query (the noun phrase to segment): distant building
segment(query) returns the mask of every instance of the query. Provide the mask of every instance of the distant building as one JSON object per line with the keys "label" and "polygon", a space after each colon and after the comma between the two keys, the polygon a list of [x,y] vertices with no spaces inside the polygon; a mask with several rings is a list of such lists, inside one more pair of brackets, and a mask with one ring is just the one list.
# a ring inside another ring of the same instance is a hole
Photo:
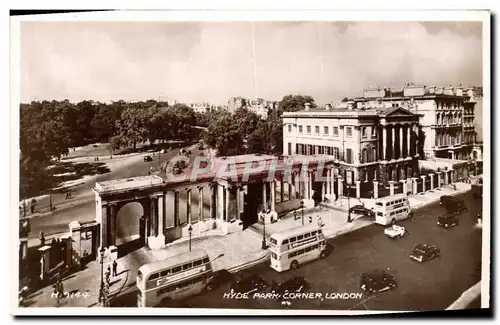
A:
{"label": "distant building", "polygon": [[190,105],[196,113],[206,113],[211,111],[212,110],[212,106],[206,102],[202,102],[200,103],[193,103]]}
{"label": "distant building", "polygon": [[228,102],[227,109],[228,112],[233,113],[237,110],[247,105],[247,100],[241,97],[231,97]]}
{"label": "distant building", "polygon": [[172,99],[168,99],[164,102],[168,102],[167,103],[169,107],[176,105],[174,104],[177,104],[177,100]]}

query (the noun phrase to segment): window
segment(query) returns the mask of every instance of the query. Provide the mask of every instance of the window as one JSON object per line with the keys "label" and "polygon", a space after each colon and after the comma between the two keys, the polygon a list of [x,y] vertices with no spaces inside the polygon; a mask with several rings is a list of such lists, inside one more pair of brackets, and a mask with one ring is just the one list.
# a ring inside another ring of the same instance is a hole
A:
{"label": "window", "polygon": [[364,163],[368,162],[368,150],[365,148],[363,148],[362,153],[362,163]]}
{"label": "window", "polygon": [[302,125],[299,125],[298,128],[299,133],[302,133],[303,132],[303,128]]}
{"label": "window", "polygon": [[320,127],[319,126],[315,126],[315,130],[316,134],[320,134]]}
{"label": "window", "polygon": [[148,281],[154,280],[158,278],[159,278],[159,273],[155,273],[153,274],[149,277]]}
{"label": "window", "polygon": [[313,236],[316,236],[316,233],[318,232],[314,231],[310,234]]}
{"label": "window", "polygon": [[371,136],[372,138],[376,138],[377,134],[377,129],[374,125],[371,129]]}
{"label": "window", "polygon": [[299,235],[298,237],[297,235],[297,241],[299,241],[303,239],[305,237],[303,235]]}
{"label": "window", "polygon": [[290,239],[290,243],[292,243],[296,241],[296,237],[291,237]]}
{"label": "window", "polygon": [[324,126],[324,134],[327,135],[329,134],[329,127],[328,126]]}
{"label": "window", "polygon": [[194,262],[193,263],[193,267],[194,267],[198,266],[204,263],[203,262],[202,260],[198,260]]}
{"label": "window", "polygon": [[347,149],[346,150],[346,160],[345,158],[346,163],[350,163],[349,164],[353,163],[352,151],[353,150],[349,148]]}
{"label": "window", "polygon": [[367,138],[367,129],[366,127],[362,127],[361,130],[362,134],[362,138]]}
{"label": "window", "polygon": [[181,271],[182,268],[183,267],[179,266],[172,269],[172,271],[173,273],[177,273]]}
{"label": "window", "polygon": [[312,248],[313,247],[308,246],[310,247],[306,247],[305,250],[305,252],[310,252]]}
{"label": "window", "polygon": [[170,274],[171,274],[171,270],[169,269],[167,270],[165,270],[159,273],[161,274],[158,276],[162,277],[166,276]]}
{"label": "window", "polygon": [[287,244],[290,242],[288,241],[290,240],[286,239],[284,240],[283,240],[282,244]]}
{"label": "window", "polygon": [[304,233],[304,238],[308,238],[312,235],[310,233],[306,233],[305,235]]}
{"label": "window", "polygon": [[373,147],[372,150],[372,161],[377,161],[377,151],[376,147]]}
{"label": "window", "polygon": [[308,134],[312,133],[311,132],[311,126],[309,125],[307,125],[306,128]]}
{"label": "window", "polygon": [[339,127],[335,126],[334,126],[332,130],[333,135],[335,136],[339,136]]}
{"label": "window", "polygon": [[352,127],[346,127],[346,137],[352,137]]}
{"label": "window", "polygon": [[188,264],[184,264],[182,267],[183,270],[186,270],[191,268],[192,266],[192,264],[190,263],[186,263]]}
{"label": "window", "polygon": [[340,159],[339,154],[339,148],[335,147],[333,149],[333,153],[334,159]]}
{"label": "window", "polygon": [[290,132],[291,134],[292,130],[292,126],[290,125],[288,125],[288,132]]}

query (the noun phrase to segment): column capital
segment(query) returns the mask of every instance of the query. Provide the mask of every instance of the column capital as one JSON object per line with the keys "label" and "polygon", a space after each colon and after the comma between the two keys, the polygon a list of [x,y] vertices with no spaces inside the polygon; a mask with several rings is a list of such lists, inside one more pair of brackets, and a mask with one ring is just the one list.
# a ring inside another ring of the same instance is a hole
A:
{"label": "column capital", "polygon": [[431,177],[435,176],[434,175],[434,173],[427,174]]}
{"label": "column capital", "polygon": [[426,175],[421,175],[420,177],[423,179],[427,178],[426,177]]}
{"label": "column capital", "polygon": [[390,181],[387,183],[392,184],[396,183],[394,182],[396,181]]}
{"label": "column capital", "polygon": [[380,183],[376,180],[371,181],[374,183],[378,183],[376,184]]}

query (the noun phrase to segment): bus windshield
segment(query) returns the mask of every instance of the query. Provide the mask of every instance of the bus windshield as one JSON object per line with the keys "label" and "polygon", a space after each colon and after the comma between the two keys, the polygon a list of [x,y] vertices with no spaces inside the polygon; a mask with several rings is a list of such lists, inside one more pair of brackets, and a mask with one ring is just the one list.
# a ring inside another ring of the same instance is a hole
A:
{"label": "bus windshield", "polygon": [[274,245],[277,245],[277,240],[275,238],[271,237],[270,239],[270,243]]}

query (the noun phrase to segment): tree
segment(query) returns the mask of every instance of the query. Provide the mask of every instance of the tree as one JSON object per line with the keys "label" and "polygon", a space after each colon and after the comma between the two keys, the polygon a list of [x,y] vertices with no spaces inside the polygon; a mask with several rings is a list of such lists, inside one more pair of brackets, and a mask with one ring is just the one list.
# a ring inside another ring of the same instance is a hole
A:
{"label": "tree", "polygon": [[243,154],[245,151],[243,137],[239,131],[238,127],[234,122],[232,116],[226,115],[215,121],[208,128],[205,134],[205,143],[217,151],[217,155],[222,156],[226,156]]}
{"label": "tree", "polygon": [[114,102],[109,105],[102,103],[98,103],[95,114],[91,124],[92,136],[94,141],[101,142],[105,142],[111,137],[118,133],[117,125],[120,124],[116,122],[121,119],[121,114],[125,106],[125,102]]}
{"label": "tree", "polygon": [[260,117],[256,114],[252,112],[245,108],[238,108],[233,114],[233,118],[235,123],[237,123],[239,132],[243,135],[247,135],[251,134],[255,130],[256,130],[258,126],[260,121]]}
{"label": "tree", "polygon": [[130,103],[126,105],[121,114],[121,118],[117,122],[118,132],[122,140],[125,144],[130,145],[135,149],[138,142],[146,141],[147,137],[147,131],[146,127],[148,110],[143,107],[142,103]]}
{"label": "tree", "polygon": [[281,101],[278,106],[278,112],[280,116],[282,112],[290,112],[302,110],[305,108],[305,103],[310,103],[312,108],[316,107],[314,100],[311,96],[305,95],[285,95]]}

